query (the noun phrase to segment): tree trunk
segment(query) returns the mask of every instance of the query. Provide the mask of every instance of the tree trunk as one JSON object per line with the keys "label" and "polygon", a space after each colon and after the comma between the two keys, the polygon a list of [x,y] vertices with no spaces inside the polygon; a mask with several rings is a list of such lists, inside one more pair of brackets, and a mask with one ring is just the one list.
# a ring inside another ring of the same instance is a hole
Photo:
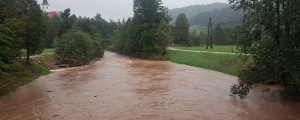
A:
{"label": "tree trunk", "polygon": [[27,51],[25,52],[27,52],[26,57],[26,62],[29,63],[30,56],[29,45],[27,43],[26,47]]}
{"label": "tree trunk", "polygon": [[280,0],[278,0],[275,2],[276,6],[276,17],[277,21],[276,22],[276,27],[274,31],[274,34],[275,40],[278,46],[279,44],[280,46],[281,31],[281,21],[280,6]]}

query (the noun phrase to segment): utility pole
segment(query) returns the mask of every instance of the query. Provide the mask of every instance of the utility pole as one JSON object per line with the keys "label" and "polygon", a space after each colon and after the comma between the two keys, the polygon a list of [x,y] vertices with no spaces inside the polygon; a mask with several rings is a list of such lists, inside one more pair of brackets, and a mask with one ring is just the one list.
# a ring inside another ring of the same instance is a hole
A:
{"label": "utility pole", "polygon": [[213,28],[212,18],[210,16],[209,21],[208,29],[207,40],[207,44],[206,48],[207,50],[210,44],[211,48],[212,50],[213,48],[213,42],[212,38],[213,34],[212,30]]}

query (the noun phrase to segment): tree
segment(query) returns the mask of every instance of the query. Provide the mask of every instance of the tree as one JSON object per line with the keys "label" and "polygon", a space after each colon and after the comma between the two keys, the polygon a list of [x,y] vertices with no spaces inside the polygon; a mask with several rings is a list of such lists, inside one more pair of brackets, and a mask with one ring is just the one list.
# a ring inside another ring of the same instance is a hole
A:
{"label": "tree", "polygon": [[[220,24],[218,24],[214,31],[214,38],[215,44],[220,45],[226,45],[230,44],[230,42],[227,38],[227,34],[226,30],[222,28]],[[229,27],[227,30],[228,32]]]}
{"label": "tree", "polygon": [[[80,63],[73,65],[70,66],[75,66],[88,63],[95,58],[104,56],[103,55],[104,51],[101,46],[100,40],[100,36],[96,34],[92,36],[90,34],[86,33],[76,30],[71,30],[63,34],[61,38],[56,38],[55,41],[55,46],[56,50],[55,52],[62,60],[67,60],[71,59],[75,60]],[[67,64],[72,64],[70,63],[69,63]]]}
{"label": "tree", "polygon": [[239,75],[242,84],[270,83],[277,83],[283,85],[286,93],[299,94],[300,82],[300,43],[299,39],[300,39],[299,23],[300,17],[299,13],[300,9],[298,0],[229,0],[234,9],[241,9],[247,12],[244,17],[244,25],[235,30],[236,33],[232,36],[236,39],[241,52],[250,54],[253,59],[254,63],[243,65],[241,72]]}
{"label": "tree", "polygon": [[11,60],[20,55],[20,50],[24,47],[27,51],[27,55],[26,60],[29,61],[29,56],[33,54],[39,53],[42,49],[42,39],[45,34],[45,25],[43,19],[43,13],[36,1],[32,0],[13,0],[9,1],[5,0],[0,3],[1,8],[0,17],[0,24],[1,33],[0,37],[1,39],[0,41],[3,42],[3,47],[0,48],[7,52],[2,52],[1,59],[7,62],[11,61]]}
{"label": "tree", "polygon": [[7,64],[17,57],[20,56],[21,51],[23,42],[21,33],[23,33],[24,29],[23,24],[23,20],[21,19],[21,15],[25,12],[21,9],[21,5],[18,0],[2,0],[0,3],[0,52],[0,61]]}
{"label": "tree", "polygon": [[[161,58],[159,56],[164,56],[166,53],[166,49],[168,42],[170,38],[169,33],[170,27],[166,24],[171,20],[167,15],[167,8],[163,6],[161,0],[134,0],[134,4],[133,9],[134,14],[133,18],[129,18],[126,22],[123,18],[123,22],[118,22],[118,25],[114,22],[110,21],[110,26],[114,31],[112,36],[110,37],[112,45],[111,49],[112,49],[118,52],[136,57],[152,59],[150,58]],[[168,33],[162,33],[166,31]]]}
{"label": "tree", "polygon": [[51,48],[55,47],[53,45],[53,41],[57,36],[58,38],[59,33],[59,29],[60,30],[62,25],[62,21],[61,18],[57,17],[53,17],[55,18],[44,18],[46,19],[47,29],[47,33],[45,37],[45,47],[47,48]]}
{"label": "tree", "polygon": [[131,51],[134,51],[134,47],[132,43],[134,34],[131,34],[135,32],[133,26],[132,20],[133,19],[129,18],[128,19],[126,22],[124,21],[123,25],[120,26],[116,32],[115,30],[114,37],[114,44],[113,49],[121,53],[125,54],[129,54],[134,53]]}
{"label": "tree", "polygon": [[203,44],[203,40],[205,39],[201,39],[200,34],[197,34],[196,31],[192,31],[189,35],[190,41],[190,45],[197,46],[201,46],[199,45]]}
{"label": "tree", "polygon": [[43,39],[46,33],[46,26],[44,22],[43,16],[43,12],[37,2],[33,0],[27,0],[23,2],[25,3],[23,7],[24,11],[26,11],[24,16],[25,26],[24,38],[25,42],[24,43],[24,47],[26,50],[26,61],[29,62],[29,56],[34,54],[41,53],[41,52],[43,49]]}
{"label": "tree", "polygon": [[59,30],[59,35],[57,36],[61,37],[61,35],[65,33],[70,29],[71,29],[71,28],[73,24],[76,20],[77,19],[76,15],[72,14],[74,15],[71,15],[71,10],[72,9],[68,8],[64,10],[61,15],[62,22],[61,27]]}
{"label": "tree", "polygon": [[177,44],[184,45],[187,47],[189,42],[189,27],[188,20],[185,14],[184,13],[180,13],[182,14],[179,14],[175,23],[175,41],[173,41]]}
{"label": "tree", "polygon": [[167,53],[166,49],[170,42],[171,42],[172,38],[172,32],[168,23],[164,21],[161,21],[157,29],[156,38],[158,45],[155,46],[159,48],[155,48],[158,49],[158,50],[162,56],[166,55]]}
{"label": "tree", "polygon": [[159,54],[158,50],[156,49],[158,44],[156,40],[155,42],[155,37],[156,31],[161,21],[164,20],[169,21],[169,19],[167,16],[167,10],[162,4],[161,0],[134,0],[134,6],[133,8],[134,16],[132,19],[132,23],[130,27],[131,29],[131,34],[135,35],[131,37],[133,39],[128,41],[130,42],[129,49],[133,55],[140,57],[148,57],[157,54]]}

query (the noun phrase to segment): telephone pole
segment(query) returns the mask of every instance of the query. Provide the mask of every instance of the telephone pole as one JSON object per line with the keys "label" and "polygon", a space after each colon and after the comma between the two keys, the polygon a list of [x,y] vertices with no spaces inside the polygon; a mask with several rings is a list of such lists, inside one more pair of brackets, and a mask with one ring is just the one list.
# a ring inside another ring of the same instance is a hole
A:
{"label": "telephone pole", "polygon": [[213,35],[213,31],[212,33],[213,27],[212,19],[210,16],[209,21],[208,29],[207,40],[206,48],[207,50],[210,44],[211,48],[212,50],[213,48],[213,41],[212,37]]}

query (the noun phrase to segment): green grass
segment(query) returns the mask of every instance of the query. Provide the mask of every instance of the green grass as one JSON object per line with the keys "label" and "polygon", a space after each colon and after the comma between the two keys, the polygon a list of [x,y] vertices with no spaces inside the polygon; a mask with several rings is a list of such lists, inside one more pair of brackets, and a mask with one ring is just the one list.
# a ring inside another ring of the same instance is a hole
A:
{"label": "green grass", "polygon": [[41,65],[34,62],[26,63],[24,62],[26,61],[19,60],[17,61],[15,61],[14,64],[5,65],[6,67],[6,72],[4,72],[0,70],[0,77],[1,75],[0,82],[0,95],[3,95],[9,92],[14,90],[18,87],[26,84],[31,82],[36,79],[40,76],[42,75],[46,75],[50,73],[50,71]]}
{"label": "green grass", "polygon": [[55,54],[45,54],[44,53],[43,58],[45,58],[45,60],[52,61],[56,61],[57,59],[57,55]]}
{"label": "green grass", "polygon": [[[55,49],[53,48],[47,48],[43,50],[41,54],[42,55],[49,54],[53,54],[55,51]],[[26,55],[26,51],[27,50],[23,49],[20,51],[25,55]]]}
{"label": "green grass", "polygon": [[[35,62],[31,61],[28,63],[24,63],[26,62],[22,59],[18,59],[20,60],[16,60],[11,64],[5,64],[1,62],[0,63],[0,95],[4,95],[9,92],[12,91],[13,91],[18,87],[26,84],[31,82],[36,79],[40,76],[49,74],[50,72],[48,69],[41,65]],[[55,61],[56,57],[53,53],[54,53],[55,49],[45,49],[44,51],[43,49],[42,55],[45,59],[51,61]],[[22,50],[22,52],[26,53],[26,50]]]}
{"label": "green grass", "polygon": [[44,49],[42,52],[42,54],[53,54],[55,51],[55,49],[51,48],[46,48],[48,49]]}
{"label": "green grass", "polygon": [[[187,50],[203,51],[218,52],[237,52],[236,47],[237,46],[231,45],[214,45],[212,50],[209,45],[209,49],[206,49],[206,46],[199,46],[191,47],[187,47]],[[177,49],[186,50],[186,47],[176,46],[175,48]]]}
{"label": "green grass", "polygon": [[202,68],[213,70],[232,75],[237,75],[238,69],[239,68],[235,67],[235,64],[239,63],[239,60],[237,55],[224,55],[220,54],[200,53],[188,52],[178,51],[168,50],[169,60],[176,63],[189,65]]}

